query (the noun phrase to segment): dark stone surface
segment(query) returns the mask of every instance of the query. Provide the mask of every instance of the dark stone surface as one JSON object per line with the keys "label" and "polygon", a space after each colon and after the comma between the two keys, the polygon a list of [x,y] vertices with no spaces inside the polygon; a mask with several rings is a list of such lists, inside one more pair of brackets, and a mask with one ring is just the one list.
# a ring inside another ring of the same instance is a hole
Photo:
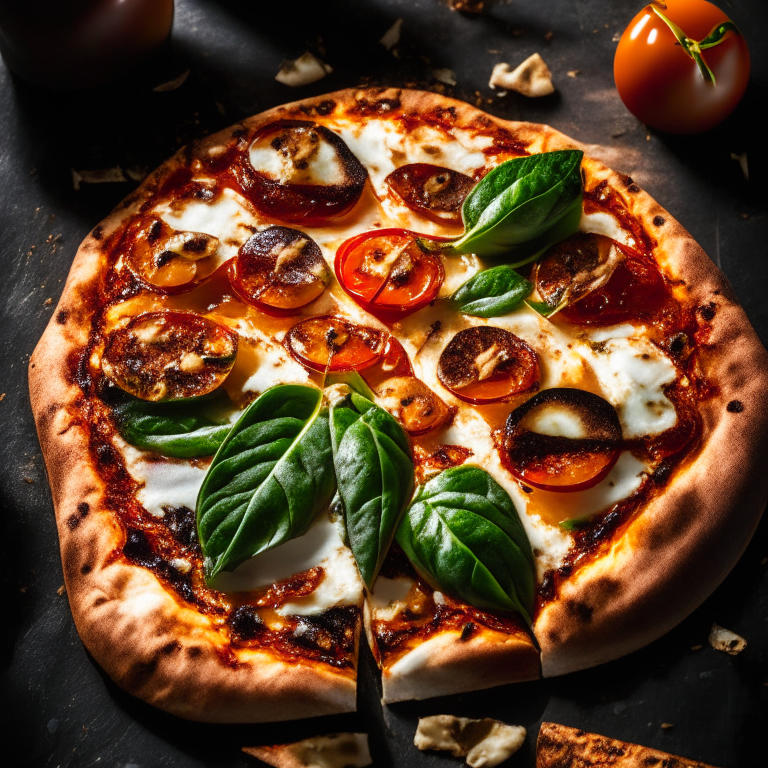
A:
{"label": "dark stone surface", "polygon": [[[537,726],[544,718],[729,767],[763,766],[768,692],[768,519],[724,584],[678,628],[640,652],[602,667],[563,678],[437,700],[380,708],[374,662],[364,653],[358,715],[267,726],[209,726],[178,721],[127,696],[102,675],[79,641],[65,597],[50,495],[28,403],[26,369],[29,355],[52,313],[79,242],[138,182],[72,186],[72,170],[121,166],[130,178],[139,178],[188,141],[284,101],[360,84],[406,85],[443,90],[502,117],[547,122],[575,138],[608,147],[612,166],[631,175],[684,224],[726,273],[764,342],[768,339],[765,124],[758,105],[768,103],[768,11],[761,0],[722,0],[747,37],[753,57],[752,81],[744,102],[724,125],[703,137],[674,138],[648,131],[625,110],[613,87],[612,58],[619,34],[642,4],[626,0],[486,1],[487,12],[478,18],[456,14],[439,0],[333,0],[271,4],[233,0],[178,0],[173,40],[156,64],[128,81],[100,91],[58,94],[26,86],[0,65],[0,237],[3,365],[0,369],[1,467],[3,610],[3,751],[10,766],[192,767],[255,764],[239,752],[243,745],[287,741],[330,730],[368,730],[377,766],[450,766],[458,762],[435,754],[421,754],[411,745],[418,715],[438,713],[490,716],[527,726],[530,738],[508,765],[532,767]],[[497,96],[486,86],[492,66],[501,59],[515,64],[538,50],[552,69],[558,93],[540,100]],[[294,91],[273,81],[279,64],[309,48],[335,67],[332,76]],[[750,645],[735,658],[710,649],[705,641],[713,620],[745,636]],[[396,57],[380,45],[378,39],[398,17],[405,19]],[[458,84],[450,89],[435,83],[431,68],[453,68]],[[151,88],[190,69],[188,80],[175,91],[155,93]],[[749,180],[730,156],[748,152]]]}

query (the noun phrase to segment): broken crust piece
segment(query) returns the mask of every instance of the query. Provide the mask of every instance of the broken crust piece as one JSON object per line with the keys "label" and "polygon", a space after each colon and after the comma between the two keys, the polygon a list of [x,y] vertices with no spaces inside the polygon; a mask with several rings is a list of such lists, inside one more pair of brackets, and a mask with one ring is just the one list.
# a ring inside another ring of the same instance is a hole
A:
{"label": "broken crust piece", "polygon": [[277,768],[362,768],[371,764],[372,760],[369,751],[367,734],[359,733],[342,733],[332,735],[316,737],[289,744],[258,747],[244,747],[243,752]]}
{"label": "broken crust piece", "polygon": [[531,98],[540,97],[552,94],[555,89],[552,82],[551,72],[542,58],[538,53],[534,53],[512,71],[508,63],[502,62],[494,67],[489,83],[491,88],[498,88],[506,90],[512,90]]}
{"label": "broken crust piece", "polygon": [[298,87],[318,81],[333,71],[332,67],[316,58],[311,52],[307,51],[297,59],[284,62],[274,79],[281,83],[293,87]]}
{"label": "broken crust piece", "polygon": [[731,655],[737,655],[747,647],[747,641],[739,635],[716,624],[713,624],[708,637],[708,642],[713,649],[727,653]]}
{"label": "broken crust piece", "polygon": [[543,722],[538,737],[536,755],[536,768],[650,768],[654,766],[669,768],[713,768],[713,766],[679,757],[646,747],[617,740],[549,722]]}
{"label": "broken crust piece", "polygon": [[421,750],[434,750],[449,751],[455,757],[466,757],[466,763],[472,768],[492,768],[506,760],[523,745],[526,735],[526,729],[521,726],[511,726],[496,720],[486,718],[481,720],[445,715],[438,715],[419,719],[418,727],[414,739],[415,746]]}

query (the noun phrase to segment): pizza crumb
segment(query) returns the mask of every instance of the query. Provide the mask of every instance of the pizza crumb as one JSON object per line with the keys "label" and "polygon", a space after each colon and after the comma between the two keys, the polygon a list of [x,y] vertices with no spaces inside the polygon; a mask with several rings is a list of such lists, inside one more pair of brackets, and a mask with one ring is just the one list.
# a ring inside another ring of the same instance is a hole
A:
{"label": "pizza crumb", "polygon": [[494,89],[499,88],[506,90],[513,90],[530,98],[536,98],[552,94],[555,89],[552,82],[551,72],[542,58],[538,53],[534,53],[513,70],[506,62],[498,63],[494,68],[489,83],[490,87]]}
{"label": "pizza crumb", "polygon": [[57,594],[60,596],[64,594],[66,591],[66,587],[63,583],[57,590]]}
{"label": "pizza crumb", "polygon": [[102,169],[78,170],[71,168],[72,180],[74,191],[80,190],[83,184],[109,183],[118,183],[128,181],[120,166],[114,166],[114,167]]}
{"label": "pizza crumb", "polygon": [[744,176],[745,180],[749,181],[749,176],[747,154],[746,152],[742,153],[743,154],[730,153],[731,158],[739,163],[742,172]]}
{"label": "pizza crumb", "polygon": [[284,61],[274,80],[290,87],[298,87],[316,82],[333,71],[332,67],[316,58],[311,52],[307,51],[295,60]]}
{"label": "pizza crumb", "polygon": [[391,51],[400,40],[402,26],[403,22],[403,18],[398,18],[387,30],[380,39],[379,42],[386,50]]}
{"label": "pizza crumb", "polygon": [[693,651],[697,651],[702,649],[703,647],[703,645],[702,644],[699,644],[691,646],[690,650]]}
{"label": "pizza crumb", "polygon": [[370,765],[372,761],[369,750],[367,733],[342,733],[306,739],[298,742],[280,745],[257,747],[243,747],[242,751],[276,768],[360,768]]}
{"label": "pizza crumb", "polygon": [[492,768],[506,760],[523,746],[527,730],[521,726],[511,726],[492,719],[474,719],[458,717],[450,715],[437,715],[428,717],[420,718],[414,740],[414,745],[422,751],[427,750],[449,751],[454,757],[465,757],[467,765],[473,768]]}
{"label": "pizza crumb", "polygon": [[431,71],[432,76],[441,83],[451,86],[455,86],[457,83],[456,75],[454,71],[449,68],[438,68]]}
{"label": "pizza crumb", "polygon": [[44,301],[44,305],[47,306],[51,305],[53,301],[51,297],[49,297]]}
{"label": "pizza crumb", "polygon": [[155,92],[169,92],[178,89],[188,78],[191,70],[187,69],[175,78],[155,86],[152,90]]}
{"label": "pizza crumb", "polygon": [[485,3],[485,0],[449,0],[451,10],[471,14],[479,14],[483,12]]}
{"label": "pizza crumb", "polygon": [[673,723],[663,722],[660,726],[663,730],[667,730],[673,728],[674,724]]}
{"label": "pizza crumb", "polygon": [[23,481],[28,484],[32,484],[34,483],[34,479],[29,477],[25,477],[24,476]]}
{"label": "pizza crumb", "polygon": [[547,43],[551,42],[554,36],[554,32],[551,30],[544,35],[544,39]]}
{"label": "pizza crumb", "polygon": [[716,624],[713,624],[709,634],[708,641],[712,648],[732,655],[736,655],[743,651],[746,647],[747,643],[745,639],[737,634]]}
{"label": "pizza crumb", "polygon": [[5,399],[6,395],[6,394],[4,391],[1,395],[0,393],[0,402],[1,402]]}

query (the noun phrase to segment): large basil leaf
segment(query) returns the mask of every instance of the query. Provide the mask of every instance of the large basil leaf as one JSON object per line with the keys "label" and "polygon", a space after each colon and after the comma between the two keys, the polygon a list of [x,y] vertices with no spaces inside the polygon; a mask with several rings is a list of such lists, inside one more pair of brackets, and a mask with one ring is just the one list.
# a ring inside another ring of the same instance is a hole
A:
{"label": "large basil leaf", "polygon": [[[507,255],[507,261],[519,264],[553,243],[566,237],[577,230],[582,208],[582,179],[580,166],[583,154],[580,150],[560,150],[506,161],[489,172],[474,188],[467,197],[461,209],[466,232],[452,244],[454,250],[486,256]],[[565,218],[568,227],[561,227],[555,232],[554,227]]]}
{"label": "large basil leaf", "polygon": [[304,533],[320,510],[328,506],[335,489],[331,441],[327,410],[321,409],[322,392],[316,388],[298,385],[281,385],[268,390],[249,406],[220,447],[206,475],[197,500],[197,520],[198,534],[205,560],[206,579],[209,583],[221,570],[232,570],[247,559]]}
{"label": "large basil leaf", "polygon": [[471,278],[454,293],[451,300],[461,314],[485,318],[501,316],[510,312],[520,305],[533,289],[533,285],[508,265],[500,265],[480,272]]}
{"label": "large basil leaf", "polygon": [[330,408],[331,433],[338,489],[344,508],[349,544],[366,585],[371,588],[389,548],[402,512],[412,493],[414,482],[414,469],[406,436],[397,421],[387,412],[353,390],[350,395]]}
{"label": "large basil leaf", "polygon": [[445,471],[419,488],[396,533],[397,541],[419,573],[436,588],[459,597],[478,608],[519,612],[530,625],[534,601],[535,569],[531,547],[510,497],[487,472],[476,466],[463,465]]}
{"label": "large basil leaf", "polygon": [[118,431],[129,444],[174,458],[191,458],[214,455],[231,429],[233,423],[224,415],[230,402],[222,397],[207,397],[165,402],[148,402],[126,395],[111,406]]}

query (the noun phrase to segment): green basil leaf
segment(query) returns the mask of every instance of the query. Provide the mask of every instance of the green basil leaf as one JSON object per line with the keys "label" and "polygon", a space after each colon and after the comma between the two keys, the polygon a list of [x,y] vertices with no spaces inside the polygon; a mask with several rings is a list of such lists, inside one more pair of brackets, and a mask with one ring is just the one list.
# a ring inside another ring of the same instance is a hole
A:
{"label": "green basil leaf", "polygon": [[396,534],[397,541],[416,569],[433,587],[454,595],[481,609],[518,611],[530,625],[534,602],[535,568],[531,547],[511,499],[504,489],[484,470],[471,464],[447,469],[418,489],[413,501],[403,517]]}
{"label": "green basil leaf", "polygon": [[229,401],[225,396],[196,398],[164,402],[149,402],[125,395],[111,406],[118,431],[129,444],[173,458],[191,458],[214,455],[232,427],[231,421],[224,415],[229,406]]}
{"label": "green basil leaf", "polygon": [[563,301],[557,305],[553,306],[543,301],[536,301],[526,300],[525,303],[532,309],[543,317],[548,318],[557,313],[567,305],[567,300]]}
{"label": "green basil leaf", "polygon": [[580,166],[583,154],[580,150],[561,150],[506,161],[490,171],[465,199],[462,210],[465,232],[452,246],[454,250],[485,256],[508,255],[518,261],[556,241],[547,235],[558,222],[567,217],[572,231],[557,234],[562,240],[578,228],[582,203],[582,179]]}
{"label": "green basil leaf", "polygon": [[360,374],[356,371],[351,371],[347,372],[329,372],[326,377],[325,382],[325,388],[334,384],[345,384],[350,388],[369,400],[373,400],[375,396],[373,392]]}
{"label": "green basil leaf", "polygon": [[298,385],[281,385],[267,390],[247,408],[219,449],[207,473],[197,499],[197,522],[198,534],[205,560],[206,579],[208,583],[222,570],[232,570],[247,559],[303,534],[318,513],[330,503],[335,487],[331,441],[327,410],[321,409],[323,392],[313,387]]}
{"label": "green basil leaf", "polygon": [[533,291],[533,285],[508,265],[501,265],[481,271],[461,286],[450,299],[461,314],[486,318],[504,315],[515,309]]}
{"label": "green basil leaf", "polygon": [[390,546],[402,512],[413,491],[414,469],[407,438],[399,424],[389,413],[356,392],[352,392],[349,396],[331,407],[330,418],[334,460],[339,494],[343,504],[349,544],[366,585],[371,589]]}

